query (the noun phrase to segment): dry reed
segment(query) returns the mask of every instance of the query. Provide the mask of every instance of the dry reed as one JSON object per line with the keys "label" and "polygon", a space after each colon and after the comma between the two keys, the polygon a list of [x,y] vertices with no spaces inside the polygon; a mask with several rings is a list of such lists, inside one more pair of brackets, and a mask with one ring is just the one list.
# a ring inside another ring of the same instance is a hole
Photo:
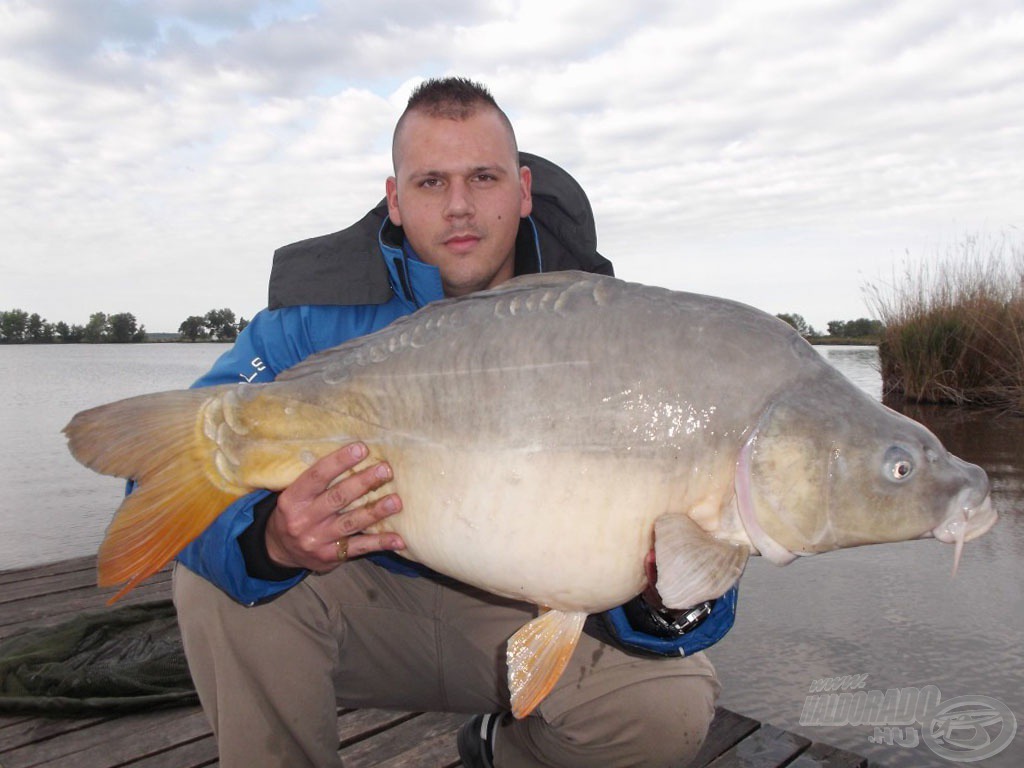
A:
{"label": "dry reed", "polygon": [[910,401],[998,407],[1024,415],[1024,241],[1004,235],[996,239],[974,236],[966,237],[943,257],[906,266],[902,275],[890,285],[870,284],[865,287],[866,297],[885,327],[879,345],[884,392]]}

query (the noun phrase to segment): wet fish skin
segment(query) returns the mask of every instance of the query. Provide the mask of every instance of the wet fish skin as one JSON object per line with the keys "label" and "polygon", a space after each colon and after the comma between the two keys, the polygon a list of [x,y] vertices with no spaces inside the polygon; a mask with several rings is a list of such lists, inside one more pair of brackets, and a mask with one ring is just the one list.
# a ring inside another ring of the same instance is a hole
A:
{"label": "wet fish skin", "polygon": [[510,669],[517,714],[527,713],[553,684],[583,615],[618,606],[645,588],[643,559],[653,542],[659,565],[659,590],[670,607],[684,607],[721,594],[738,579],[748,554],[757,551],[781,563],[803,553],[932,535],[961,542],[981,534],[995,522],[983,470],[950,457],[928,430],[872,400],[840,375],[787,324],[742,304],[579,273],[519,277],[490,291],[434,304],[384,329],[312,357],[265,385],[236,385],[146,396],[78,414],[66,430],[74,456],[97,471],[138,478],[140,485],[118,512],[100,552],[101,583],[134,585],[168,560],[236,497],[254,488],[284,489],[316,458],[356,438],[370,447],[369,462],[385,459],[394,467],[394,482],[378,493],[399,492],[404,510],[374,528],[401,533],[410,558],[485,590],[555,608],[544,624],[510,640]]}

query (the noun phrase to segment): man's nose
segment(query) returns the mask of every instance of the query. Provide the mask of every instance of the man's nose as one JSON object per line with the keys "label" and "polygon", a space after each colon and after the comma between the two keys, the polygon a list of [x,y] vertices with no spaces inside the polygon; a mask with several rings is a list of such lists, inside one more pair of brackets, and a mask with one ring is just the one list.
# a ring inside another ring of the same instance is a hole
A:
{"label": "man's nose", "polygon": [[449,193],[446,202],[445,216],[454,218],[470,216],[474,211],[472,190],[465,180],[459,179],[452,182],[449,187]]}

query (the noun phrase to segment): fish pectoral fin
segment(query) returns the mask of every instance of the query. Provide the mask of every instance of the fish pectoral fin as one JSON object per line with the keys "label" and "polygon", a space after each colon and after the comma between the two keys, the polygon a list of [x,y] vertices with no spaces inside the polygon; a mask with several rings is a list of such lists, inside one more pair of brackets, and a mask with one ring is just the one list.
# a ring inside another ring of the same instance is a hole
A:
{"label": "fish pectoral fin", "polygon": [[655,522],[655,553],[658,577],[656,587],[665,605],[673,609],[684,609],[721,596],[739,580],[749,556],[747,548],[715,539],[686,515],[673,513],[660,516]]}
{"label": "fish pectoral fin", "polygon": [[555,685],[565,669],[577,645],[587,614],[583,612],[564,612],[556,610],[549,610],[525,625],[509,639],[506,653],[509,687],[511,695],[512,714],[517,718],[523,718],[530,714]]}

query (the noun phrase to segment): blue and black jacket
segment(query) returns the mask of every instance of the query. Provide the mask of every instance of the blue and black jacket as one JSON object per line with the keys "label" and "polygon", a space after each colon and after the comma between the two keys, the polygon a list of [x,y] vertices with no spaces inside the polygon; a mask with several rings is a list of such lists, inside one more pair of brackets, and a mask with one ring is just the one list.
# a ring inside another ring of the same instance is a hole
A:
{"label": "blue and black jacket", "polygon": [[[396,319],[444,297],[439,271],[418,259],[405,242],[402,231],[389,221],[384,201],[346,230],[282,247],[275,254],[267,308],[257,314],[232,346],[194,386],[199,387],[241,382],[264,383],[313,354],[383,328]],[[264,543],[266,522],[276,503],[276,493],[259,490],[237,500],[178,555],[179,562],[213,583],[239,603],[252,605],[272,599],[306,578],[308,571],[280,567],[269,560]],[[533,171],[534,214],[522,220],[516,246],[516,274],[575,269],[612,275],[612,265],[596,251],[596,234],[589,202],[579,185],[563,170],[541,158],[523,153],[520,160]],[[633,626],[622,608],[614,609],[590,624],[590,630],[635,653],[662,655],[691,654],[719,640],[733,624],[736,588],[715,603],[710,616],[699,626],[679,636],[655,636]],[[408,576],[436,576],[433,571],[389,552],[367,556],[380,566]]]}

